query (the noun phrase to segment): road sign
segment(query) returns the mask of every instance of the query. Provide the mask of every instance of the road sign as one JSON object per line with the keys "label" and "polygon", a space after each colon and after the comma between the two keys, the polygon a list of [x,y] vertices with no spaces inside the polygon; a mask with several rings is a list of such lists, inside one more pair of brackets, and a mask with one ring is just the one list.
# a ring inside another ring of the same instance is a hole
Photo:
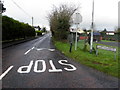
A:
{"label": "road sign", "polygon": [[96,55],[98,55],[98,49],[101,49],[114,52],[115,54],[114,59],[116,59],[116,53],[117,49],[115,48],[105,46],[101,45],[97,45],[96,48]]}
{"label": "road sign", "polygon": [[82,21],[82,17],[80,13],[76,13],[75,19],[74,20],[74,24],[80,24]]}

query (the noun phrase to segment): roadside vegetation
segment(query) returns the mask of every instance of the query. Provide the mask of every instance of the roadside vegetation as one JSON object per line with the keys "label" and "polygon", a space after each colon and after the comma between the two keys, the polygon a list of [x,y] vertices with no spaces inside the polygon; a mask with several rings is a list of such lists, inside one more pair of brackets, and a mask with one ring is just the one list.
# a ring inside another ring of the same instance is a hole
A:
{"label": "roadside vegetation", "polygon": [[[118,64],[118,47],[115,47],[113,48],[117,48],[116,59],[114,57],[114,53],[110,51],[102,50],[99,49],[99,53],[97,57],[95,53],[90,54],[89,49],[89,44],[87,47],[87,51],[84,51],[84,41],[79,41],[78,44],[78,49],[76,50],[74,50],[74,46],[73,46],[71,54],[69,51],[70,46],[69,43],[65,42],[58,41],[54,40],[54,44],[57,49],[59,50],[65,55],[80,63],[96,69],[100,71],[104,72],[109,75],[116,76],[114,77],[119,77],[120,79],[120,76],[118,74],[118,69],[119,71]],[[94,43],[94,47],[96,47],[96,45],[101,45],[103,44]]]}
{"label": "roadside vegetation", "polygon": [[38,36],[42,35],[43,31],[34,31],[36,32]]}
{"label": "roadside vegetation", "polygon": [[[117,49],[116,60],[114,57],[114,53],[110,51],[102,50],[99,49],[99,53],[97,57],[95,53],[96,52],[95,50],[91,53],[89,52],[90,46],[88,45],[90,45],[88,40],[81,40],[78,42],[78,46],[77,50],[74,50],[75,46],[73,45],[71,54],[70,52],[70,46],[71,40],[69,41],[68,37],[70,33],[70,30],[72,18],[71,18],[72,16],[78,8],[73,7],[69,7],[66,5],[62,5],[59,7],[54,7],[52,11],[49,15],[48,17],[50,26],[50,28],[52,35],[52,39],[55,46],[58,50],[62,52],[62,53],[70,58],[71,58],[76,61],[93,68],[106,73],[106,74],[111,75],[116,77],[120,77],[118,74],[119,69],[118,66],[118,51],[118,47],[113,47]],[[94,43],[93,45],[95,46],[93,46],[96,50],[96,45],[103,45],[101,44]],[[104,31],[103,34],[104,36]]]}
{"label": "roadside vegetation", "polygon": [[103,42],[116,42],[118,41],[114,41],[106,40],[100,40]]}
{"label": "roadside vegetation", "polygon": [[58,40],[66,40],[68,36],[69,32],[69,29],[71,25],[72,20],[72,16],[78,8],[74,6],[70,5],[72,6],[65,5],[67,4],[64,4],[60,5],[60,7],[56,7],[55,5],[52,11],[48,16],[49,23],[50,25],[50,29],[52,33],[52,36]]}
{"label": "roadside vegetation", "polygon": [[35,29],[29,25],[18,21],[13,19],[14,18],[11,18],[7,16],[2,16],[2,41],[8,41],[15,40],[24,39],[30,37],[34,37],[35,35]]}
{"label": "roadside vegetation", "polygon": [[120,28],[116,28],[114,31],[114,35],[109,35],[105,34],[107,33],[107,30],[105,28],[104,30],[100,32],[103,39],[104,40],[112,41],[116,41],[120,42]]}

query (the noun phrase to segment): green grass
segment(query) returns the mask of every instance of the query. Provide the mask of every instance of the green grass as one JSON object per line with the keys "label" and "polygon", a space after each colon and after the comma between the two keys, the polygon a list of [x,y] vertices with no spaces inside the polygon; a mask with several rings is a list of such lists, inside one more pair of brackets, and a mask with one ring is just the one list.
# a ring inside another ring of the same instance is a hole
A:
{"label": "green grass", "polygon": [[114,41],[106,40],[102,40],[100,41],[107,42],[116,42],[118,41]]}
{"label": "green grass", "polygon": [[[59,50],[68,57],[69,57],[81,63],[82,64],[83,64],[96,69],[98,70],[106,73],[113,76],[118,77],[120,78],[119,74],[118,76],[118,47],[113,47],[116,48],[117,48],[117,58],[115,61],[114,58],[114,53],[110,51],[102,50],[99,49],[99,55],[97,56],[96,57],[95,53],[90,54],[89,49],[89,45],[87,45],[87,51],[84,51],[83,49],[84,45],[84,41],[80,41],[78,42],[78,46],[77,50],[74,50],[74,46],[73,45],[72,52],[71,54],[69,51],[69,47],[70,47],[69,43],[57,41],[54,41],[54,43],[57,49]],[[96,46],[97,45],[102,45],[100,44],[94,43],[95,44],[93,44],[95,48]]]}

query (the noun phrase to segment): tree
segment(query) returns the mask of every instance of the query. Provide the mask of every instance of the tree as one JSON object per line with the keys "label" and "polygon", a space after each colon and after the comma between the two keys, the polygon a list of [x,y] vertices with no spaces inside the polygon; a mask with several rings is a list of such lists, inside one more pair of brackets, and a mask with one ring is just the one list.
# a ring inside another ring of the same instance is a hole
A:
{"label": "tree", "polygon": [[106,27],[104,30],[100,32],[102,36],[105,36],[107,31]]}
{"label": "tree", "polygon": [[39,25],[38,28],[39,32],[41,29]]}
{"label": "tree", "polygon": [[2,13],[6,11],[6,9],[1,1],[0,2],[0,9],[1,9],[0,13]]}
{"label": "tree", "polygon": [[45,32],[47,31],[45,26],[44,28],[43,26],[42,31]]}
{"label": "tree", "polygon": [[78,8],[74,7],[71,6],[71,7],[64,4],[62,6],[61,4],[59,8],[58,6],[58,8],[54,6],[53,11],[49,14],[48,19],[49,19],[50,29],[52,33],[52,36],[59,40],[63,40],[67,39],[68,34],[70,26],[71,26],[71,18],[73,14]]}
{"label": "tree", "polygon": [[116,32],[119,36],[120,34],[120,28],[118,28]]}

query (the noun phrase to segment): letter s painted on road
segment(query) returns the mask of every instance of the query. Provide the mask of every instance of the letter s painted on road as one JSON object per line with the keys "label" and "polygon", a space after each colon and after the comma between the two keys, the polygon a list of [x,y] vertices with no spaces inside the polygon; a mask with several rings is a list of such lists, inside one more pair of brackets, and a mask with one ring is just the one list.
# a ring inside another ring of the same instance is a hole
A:
{"label": "letter s painted on road", "polygon": [[70,64],[62,63],[65,62],[69,62],[66,60],[59,60],[58,62],[62,65],[64,65],[72,67],[71,69],[67,68],[64,68],[65,70],[70,71],[75,71],[77,68],[74,66]]}

